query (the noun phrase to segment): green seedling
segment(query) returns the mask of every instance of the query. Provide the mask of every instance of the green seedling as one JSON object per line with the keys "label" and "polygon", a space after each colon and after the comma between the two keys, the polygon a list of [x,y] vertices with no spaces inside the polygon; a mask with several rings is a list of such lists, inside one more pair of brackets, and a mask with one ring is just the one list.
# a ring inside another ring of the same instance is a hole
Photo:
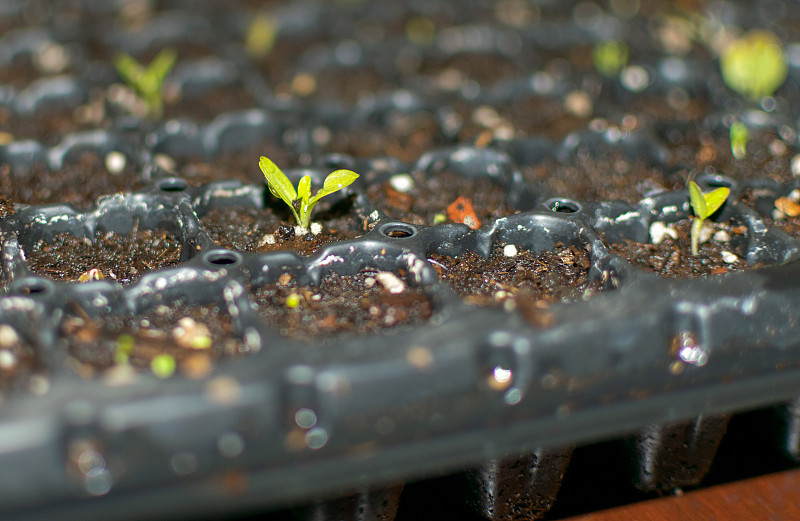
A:
{"label": "green seedling", "polygon": [[763,30],[753,30],[728,45],[722,53],[720,64],[723,79],[727,86],[738,93],[757,101],[766,96],[771,96],[786,80],[788,73],[788,65],[782,50],[780,42],[773,33]]}
{"label": "green seedling", "polygon": [[259,13],[252,21],[247,31],[245,41],[245,48],[248,55],[257,59],[263,58],[268,55],[273,48],[277,39],[279,28],[279,24],[277,19],[268,13]]}
{"label": "green seedling", "polygon": [[730,191],[729,187],[719,187],[708,193],[703,193],[700,188],[694,181],[690,181],[689,186],[690,203],[695,215],[690,231],[692,253],[693,257],[698,255],[698,247],[699,237],[704,221],[721,207],[729,195]]}
{"label": "green seedling", "polygon": [[615,40],[606,40],[597,43],[594,47],[593,52],[593,59],[594,65],[598,72],[605,77],[612,78],[616,77],[627,64],[628,60],[628,46],[623,42]]}
{"label": "green seedling", "polygon": [[120,77],[127,84],[141,97],[145,104],[148,118],[155,120],[160,118],[163,112],[163,86],[166,78],[177,60],[177,54],[175,50],[169,48],[161,50],[146,68],[128,54],[119,54],[114,59],[114,64]]}
{"label": "green seedling", "polygon": [[161,354],[155,356],[151,361],[151,371],[159,378],[168,378],[176,371],[176,362],[173,356],[168,354]]}
{"label": "green seedling", "polygon": [[285,202],[290,208],[299,226],[308,229],[310,224],[310,215],[318,201],[323,197],[340,190],[351,184],[359,175],[352,171],[343,169],[335,171],[328,175],[321,188],[312,198],[310,194],[311,188],[311,178],[307,175],[300,179],[296,191],[291,182],[286,176],[269,158],[261,156],[259,165],[266,179],[271,193]]}
{"label": "green seedling", "polygon": [[743,159],[746,154],[746,146],[750,136],[747,126],[741,122],[736,122],[731,125],[730,132],[730,136],[731,150],[734,157],[738,160]]}

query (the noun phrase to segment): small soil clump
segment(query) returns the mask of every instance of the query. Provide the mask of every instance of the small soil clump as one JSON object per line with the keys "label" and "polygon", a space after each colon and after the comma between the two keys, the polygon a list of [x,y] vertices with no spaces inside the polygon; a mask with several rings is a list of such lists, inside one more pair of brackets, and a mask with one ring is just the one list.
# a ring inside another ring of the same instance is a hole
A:
{"label": "small soil clump", "polygon": [[49,242],[40,241],[25,253],[28,264],[34,273],[60,281],[69,282],[102,278],[113,280],[123,284],[131,283],[147,272],[170,266],[177,266],[180,262],[181,245],[179,240],[163,231],[155,231],[145,230],[123,235],[112,232],[96,234],[94,240],[79,237],[66,233],[57,235]]}
{"label": "small soil clump", "polygon": [[430,318],[433,312],[432,300],[421,289],[412,287],[393,273],[366,270],[350,276],[332,273],[324,277],[319,287],[297,286],[288,274],[284,274],[281,281],[254,290],[252,297],[257,304],[260,317],[286,337],[305,342],[324,342],[344,336],[364,335],[383,329],[422,323]]}

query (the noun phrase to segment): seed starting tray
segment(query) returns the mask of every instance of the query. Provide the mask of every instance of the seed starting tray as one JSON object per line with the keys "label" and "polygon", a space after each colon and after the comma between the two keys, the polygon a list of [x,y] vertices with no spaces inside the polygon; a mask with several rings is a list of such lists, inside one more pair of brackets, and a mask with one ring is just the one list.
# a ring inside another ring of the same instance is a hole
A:
{"label": "seed starting tray", "polygon": [[[107,46],[133,51],[180,41],[218,16],[219,27],[206,43],[219,50],[217,59],[175,70],[185,92],[203,91],[229,71],[258,102],[253,108],[222,114],[206,123],[177,119],[155,124],[119,117],[110,128],[71,133],[52,146],[29,139],[0,146],[0,162],[22,177],[35,165],[57,171],[83,153],[123,152],[145,188],[103,196],[86,210],[63,204],[15,205],[15,212],[1,219],[3,292],[0,298],[0,324],[33,352],[31,366],[3,395],[0,417],[0,515],[5,520],[191,518],[314,504],[307,517],[325,513],[349,519],[393,519],[404,482],[469,469],[469,503],[490,520],[541,515],[553,503],[574,446],[625,436],[640,470],[633,483],[646,491],[696,485],[707,472],[732,413],[774,406],[785,418],[775,429],[782,449],[793,458],[799,454],[795,400],[800,393],[800,242],[739,199],[751,187],[768,187],[774,197],[791,193],[797,183],[698,176],[701,187],[730,186],[732,195],[716,219],[746,228],[738,246],[753,269],[688,280],[668,279],[641,270],[609,251],[608,244],[622,239],[649,242],[652,222],[672,223],[691,216],[687,190],[666,191],[643,198],[638,203],[577,201],[549,192],[522,177],[520,167],[549,159],[569,163],[580,153],[621,155],[669,169],[662,130],[648,127],[620,137],[585,127],[558,141],[536,136],[494,140],[484,147],[452,139],[407,162],[388,157],[356,157],[320,150],[314,136],[322,125],[333,132],[439,106],[442,101],[429,84],[412,76],[397,90],[355,104],[289,101],[277,96],[235,42],[242,37],[247,15],[206,4],[179,17],[167,9],[140,32],[107,34]],[[347,204],[364,231],[361,237],[331,243],[308,257],[289,252],[253,253],[219,248],[199,221],[215,208],[264,208],[271,200],[263,180],[220,180],[196,186],[165,170],[158,156],[212,158],[265,141],[282,144],[304,164],[287,171],[294,181],[308,173],[317,185],[334,168],[352,168],[362,176],[329,202]],[[192,306],[215,305],[230,317],[235,337],[251,354],[216,362],[210,374],[198,380],[177,374],[163,380],[145,372],[125,381],[78,375],[68,358],[61,324],[78,310],[85,317],[134,316],[180,301]],[[316,285],[329,273],[353,275],[366,268],[393,273],[429,297],[434,312],[426,324],[316,345],[289,340],[260,319],[248,292],[291,274],[298,284]],[[430,255],[488,254],[501,243],[538,253],[564,243],[589,252],[590,279],[604,290],[588,299],[550,306],[547,327],[533,325],[517,312],[467,305],[438,275]],[[150,271],[128,286],[105,280],[63,284],[30,271],[25,253],[63,233],[90,238],[105,231],[127,234],[134,230],[163,230],[180,239],[180,265]],[[489,176],[504,188],[516,213],[472,229],[464,224],[419,225],[394,220],[368,200],[367,188],[406,171],[434,175],[445,170],[472,180]],[[404,49],[394,38],[369,48],[355,43],[345,28],[360,17],[389,23],[404,16],[375,1],[364,12],[320,1],[275,8],[282,25],[297,35],[324,34],[333,53],[305,56],[320,68],[373,67]],[[596,41],[596,31],[575,28],[570,8],[542,5],[542,30],[461,25],[462,45],[515,56],[506,39],[513,32],[522,46],[549,50]],[[8,88],[2,103],[16,114],[31,114],[52,103],[80,104],[114,72],[86,58],[69,77],[20,91]],[[5,64],[33,49],[36,41],[76,37],[67,25],[57,24],[2,38]],[[455,95],[476,106],[510,99],[532,86],[528,75]],[[691,70],[680,80],[683,87],[718,92],[721,80]],[[794,126],[795,114],[772,112],[762,127]],[[454,18],[484,15],[491,7],[471,1]],[[635,96],[621,89],[600,100],[615,106]],[[670,80],[654,69],[651,90],[668,90]],[[442,44],[414,52],[453,54],[464,50]],[[111,15],[89,1],[81,8],[97,18]],[[565,78],[551,91],[557,100],[576,78]],[[706,124],[724,129],[721,113],[713,113]],[[412,1],[407,8],[419,16],[427,11]],[[564,42],[547,44],[553,34],[564,34]],[[11,2],[9,19],[23,3]],[[751,12],[739,5],[738,17]],[[78,52],[89,44],[77,39]]]}

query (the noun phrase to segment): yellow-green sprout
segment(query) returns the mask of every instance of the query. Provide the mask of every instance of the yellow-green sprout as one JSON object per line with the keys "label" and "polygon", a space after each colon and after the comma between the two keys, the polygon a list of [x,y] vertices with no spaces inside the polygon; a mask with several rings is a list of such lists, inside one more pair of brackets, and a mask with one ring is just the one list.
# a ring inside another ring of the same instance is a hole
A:
{"label": "yellow-green sprout", "polygon": [[119,54],[114,59],[114,64],[120,77],[141,97],[145,104],[148,118],[155,120],[160,118],[163,112],[163,83],[177,60],[177,54],[174,49],[166,48],[159,52],[146,68],[128,54]]}
{"label": "yellow-green sprout", "polygon": [[627,64],[628,60],[628,47],[624,42],[615,40],[604,40],[595,45],[593,51],[593,59],[594,65],[598,72],[602,75],[609,78],[615,78]]}
{"label": "yellow-green sprout", "polygon": [[729,187],[719,187],[708,193],[703,193],[699,186],[693,181],[690,181],[689,186],[690,203],[695,215],[690,232],[692,253],[693,257],[698,255],[698,247],[699,237],[704,221],[720,208],[727,198],[730,192]]}
{"label": "yellow-green sprout", "polygon": [[286,176],[269,158],[261,156],[259,165],[266,179],[271,193],[285,202],[290,208],[299,226],[308,228],[310,224],[310,215],[317,202],[323,197],[340,190],[349,185],[359,177],[355,172],[343,169],[337,170],[328,175],[324,181],[323,186],[312,198],[310,194],[311,188],[311,178],[307,174],[299,180],[297,191],[293,186],[291,182]]}
{"label": "yellow-green sprout", "polygon": [[781,46],[780,42],[774,34],[768,31],[756,29],[751,31],[728,45],[723,52],[720,60],[722,76],[727,86],[738,93],[757,101],[766,96],[771,96],[786,80],[788,73],[788,65]]}
{"label": "yellow-green sprout", "polygon": [[733,156],[737,159],[743,159],[746,154],[746,146],[749,139],[749,132],[747,126],[741,122],[736,122],[731,125],[730,132],[730,137],[731,149]]}

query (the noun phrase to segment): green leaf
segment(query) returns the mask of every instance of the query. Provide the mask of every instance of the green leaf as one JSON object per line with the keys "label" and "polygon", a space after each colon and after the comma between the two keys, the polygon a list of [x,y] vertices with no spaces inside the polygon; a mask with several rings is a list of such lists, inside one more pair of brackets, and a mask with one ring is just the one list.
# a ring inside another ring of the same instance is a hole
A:
{"label": "green leaf", "polygon": [[323,186],[310,201],[312,209],[318,200],[325,196],[340,190],[349,185],[357,179],[360,176],[351,170],[341,169],[342,170],[337,170],[328,175],[324,182]]}
{"label": "green leaf", "polygon": [[299,206],[298,211],[299,217],[298,222],[301,226],[308,227],[310,220],[310,213],[314,206],[309,200],[311,189],[311,180],[310,176],[306,175],[300,179],[298,186],[298,192]]}
{"label": "green leaf", "polygon": [[710,216],[719,209],[729,196],[731,190],[727,187],[719,187],[712,191],[703,195],[705,201],[707,212],[706,217]]}
{"label": "green leaf", "polygon": [[694,181],[690,181],[689,186],[690,203],[693,209],[695,214],[701,221],[708,217],[706,201],[700,188]]}
{"label": "green leaf", "polygon": [[271,193],[282,200],[291,208],[293,208],[292,204],[294,200],[298,198],[295,190],[291,182],[280,169],[276,166],[272,160],[264,156],[260,157],[259,165],[267,181]]}
{"label": "green leaf", "polygon": [[117,54],[114,58],[113,63],[119,75],[124,82],[138,89],[137,85],[139,84],[144,73],[144,68],[133,58],[127,54]]}
{"label": "green leaf", "polygon": [[146,74],[154,79],[154,80],[159,86],[162,84],[177,60],[177,52],[171,48],[165,48],[159,52],[159,53],[148,66]]}

